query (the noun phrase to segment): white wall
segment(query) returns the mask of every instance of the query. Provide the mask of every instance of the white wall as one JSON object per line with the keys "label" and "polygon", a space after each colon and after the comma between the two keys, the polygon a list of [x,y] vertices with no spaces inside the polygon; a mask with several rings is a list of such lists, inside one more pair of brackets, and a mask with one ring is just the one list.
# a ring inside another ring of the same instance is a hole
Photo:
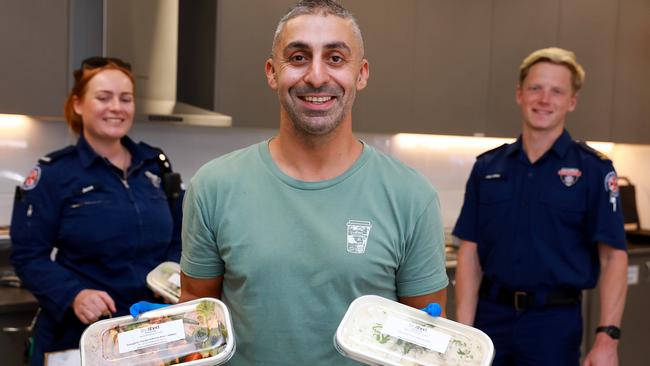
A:
{"label": "white wall", "polygon": [[[393,155],[423,173],[436,188],[440,194],[444,224],[449,227],[454,224],[462,203],[465,183],[476,155],[508,140],[497,139],[426,136],[364,134],[359,137],[381,150]],[[180,172],[186,183],[201,165],[220,155],[271,137],[277,132],[272,129],[221,128],[147,123],[136,125],[130,135],[137,141],[142,140],[152,145],[161,147],[169,155],[175,170]],[[14,189],[35,164],[40,156],[74,142],[74,138],[67,130],[65,123],[58,121],[23,120],[12,124],[4,123],[0,119],[0,226],[8,225],[10,221]],[[650,174],[647,161],[650,157],[650,145],[624,145],[616,144],[608,155],[613,158],[619,174],[628,176],[637,187],[638,203],[642,222],[650,227]]]}

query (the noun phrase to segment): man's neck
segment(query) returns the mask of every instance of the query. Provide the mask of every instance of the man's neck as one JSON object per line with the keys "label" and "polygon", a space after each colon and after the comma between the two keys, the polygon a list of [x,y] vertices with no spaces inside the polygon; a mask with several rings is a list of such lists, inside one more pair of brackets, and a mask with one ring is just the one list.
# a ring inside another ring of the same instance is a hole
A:
{"label": "man's neck", "polygon": [[549,151],[555,142],[561,135],[564,129],[562,128],[551,130],[534,130],[524,126],[522,133],[522,140],[523,148],[530,162],[534,163],[544,155],[548,151]]}
{"label": "man's neck", "polygon": [[363,145],[352,133],[351,128],[346,125],[342,125],[327,135],[319,136],[307,136],[289,127],[281,126],[278,136],[272,139],[269,144],[269,150],[273,160],[284,173],[296,179],[304,181],[319,181],[332,179],[342,174],[351,167],[362,153]]}

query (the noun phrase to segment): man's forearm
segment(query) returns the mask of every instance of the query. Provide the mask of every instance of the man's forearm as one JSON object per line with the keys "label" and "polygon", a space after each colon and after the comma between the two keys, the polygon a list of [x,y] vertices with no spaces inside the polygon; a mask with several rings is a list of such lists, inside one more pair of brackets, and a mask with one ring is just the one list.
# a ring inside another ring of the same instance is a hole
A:
{"label": "man's forearm", "polygon": [[463,241],[460,247],[457,258],[456,278],[456,310],[457,320],[464,324],[473,325],[478,301],[478,293],[481,280],[482,274],[476,246],[476,243]]}
{"label": "man's forearm", "polygon": [[600,315],[599,319],[600,325],[613,325],[620,326],[624,308],[627,289],[627,275],[628,257],[625,251],[612,248],[604,244],[599,244],[599,250],[601,261],[601,274],[599,283],[600,293]]}

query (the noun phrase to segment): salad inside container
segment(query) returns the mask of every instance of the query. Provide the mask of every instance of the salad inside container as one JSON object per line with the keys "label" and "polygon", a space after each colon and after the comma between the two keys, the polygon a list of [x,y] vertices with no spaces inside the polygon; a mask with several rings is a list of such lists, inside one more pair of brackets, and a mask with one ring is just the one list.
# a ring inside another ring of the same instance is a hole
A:
{"label": "salad inside container", "polygon": [[81,364],[91,366],[116,365],[141,366],[197,365],[220,365],[228,361],[235,352],[235,343],[230,312],[222,302],[213,298],[202,298],[191,301],[158,309],[141,314],[137,319],[127,316],[103,320],[92,324],[83,333],[80,342]]}
{"label": "salad inside container", "polygon": [[443,318],[430,316],[425,312],[379,296],[367,295],[356,299],[351,303],[338,328],[334,337],[334,346],[344,356],[371,365],[401,366],[406,365],[490,365],[494,356],[494,347],[490,338],[483,332],[475,328]]}
{"label": "salad inside container", "polygon": [[178,303],[181,292],[180,273],[181,271],[179,263],[168,261],[160,264],[150,272],[147,275],[146,280],[148,287],[160,295],[171,303]]}

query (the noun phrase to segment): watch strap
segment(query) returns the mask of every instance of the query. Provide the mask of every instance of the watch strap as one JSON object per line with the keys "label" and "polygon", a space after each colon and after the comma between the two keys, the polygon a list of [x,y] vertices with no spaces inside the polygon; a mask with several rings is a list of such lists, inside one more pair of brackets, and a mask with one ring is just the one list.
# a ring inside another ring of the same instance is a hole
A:
{"label": "watch strap", "polygon": [[611,325],[609,326],[600,326],[596,328],[596,333],[603,332],[610,336],[611,338],[616,340],[620,339],[621,335],[621,330],[620,328],[616,326]]}

